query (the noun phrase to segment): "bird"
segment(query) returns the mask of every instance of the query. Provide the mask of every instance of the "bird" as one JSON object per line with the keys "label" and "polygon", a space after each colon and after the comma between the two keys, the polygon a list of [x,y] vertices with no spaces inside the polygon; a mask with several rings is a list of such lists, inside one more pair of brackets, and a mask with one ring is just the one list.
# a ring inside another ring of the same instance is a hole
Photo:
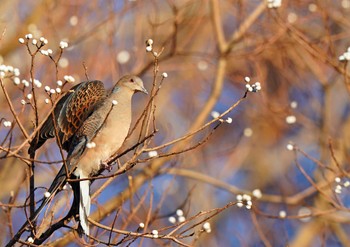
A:
{"label": "bird", "polygon": [[[31,142],[28,151],[31,158],[35,157],[35,153],[47,140],[56,136],[63,149],[67,151],[67,156],[65,161],[46,193],[41,203],[29,220],[32,222],[36,220],[44,208],[63,187],[66,183],[68,178],[81,180],[71,183],[74,194],[74,201],[78,203],[79,217],[78,219],[79,227],[84,234],[89,235],[89,227],[87,219],[89,215],[91,202],[90,197],[90,178],[97,174],[107,166],[103,162],[116,152],[122,145],[129,131],[131,123],[131,103],[134,93],[139,92],[148,93],[143,84],[142,79],[134,75],[125,75],[119,80],[109,92],[105,89],[103,82],[96,80],[83,82],[73,87],[59,100],[54,109],[52,114],[44,123]],[[18,240],[29,223],[28,220],[17,233],[12,240]]]}

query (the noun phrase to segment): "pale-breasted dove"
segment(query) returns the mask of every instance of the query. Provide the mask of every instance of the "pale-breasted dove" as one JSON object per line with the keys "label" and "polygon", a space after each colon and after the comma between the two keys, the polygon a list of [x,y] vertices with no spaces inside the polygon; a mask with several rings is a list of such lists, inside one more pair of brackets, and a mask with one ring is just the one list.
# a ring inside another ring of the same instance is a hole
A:
{"label": "pale-breasted dove", "polygon": [[[66,182],[67,177],[66,168],[70,174],[68,177],[80,179],[88,178],[98,173],[104,166],[102,162],[109,158],[112,154],[120,148],[124,141],[128,133],[131,122],[131,100],[134,93],[139,91],[147,93],[142,81],[138,76],[128,75],[121,78],[109,93],[107,93],[102,82],[98,81],[94,81],[82,82],[71,89],[69,93],[62,97],[57,104],[54,110],[55,124],[51,115],[46,121],[32,142],[28,151],[31,157],[34,157],[35,152],[47,139],[55,136],[56,131],[58,131],[59,140],[63,147],[68,153],[66,161],[67,168],[63,165],[47,192],[41,204],[36,210],[30,221],[36,220],[42,210],[58,191],[60,191]],[[74,191],[75,200],[79,200],[79,224],[85,234],[89,235],[89,229],[87,219],[90,212],[90,180],[83,180],[71,183]],[[28,223],[28,222],[26,222],[17,234],[17,241]]]}

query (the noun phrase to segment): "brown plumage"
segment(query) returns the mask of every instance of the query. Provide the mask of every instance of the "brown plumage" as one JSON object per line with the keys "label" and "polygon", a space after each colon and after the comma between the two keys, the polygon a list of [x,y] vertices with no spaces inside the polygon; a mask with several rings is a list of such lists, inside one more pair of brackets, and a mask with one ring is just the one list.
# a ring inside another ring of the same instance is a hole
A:
{"label": "brown plumage", "polygon": [[[60,99],[53,112],[56,119],[60,141],[66,151],[68,151],[71,138],[74,134],[81,126],[86,119],[99,105],[106,97],[106,92],[104,85],[101,81],[94,80],[80,83],[69,90],[69,92]],[[52,115],[50,115],[41,128],[37,135],[30,144],[28,152],[32,156],[34,156],[36,150],[42,146],[46,141],[46,140],[54,137],[55,133],[54,124]]]}
{"label": "brown plumage", "polygon": [[90,114],[105,100],[106,96],[106,91],[102,82],[100,81],[94,81],[85,83],[74,93],[71,96],[68,100],[69,100],[64,106],[60,115],[58,119],[58,125],[62,134],[62,143],[64,143],[70,139],[76,132],[81,126]]}

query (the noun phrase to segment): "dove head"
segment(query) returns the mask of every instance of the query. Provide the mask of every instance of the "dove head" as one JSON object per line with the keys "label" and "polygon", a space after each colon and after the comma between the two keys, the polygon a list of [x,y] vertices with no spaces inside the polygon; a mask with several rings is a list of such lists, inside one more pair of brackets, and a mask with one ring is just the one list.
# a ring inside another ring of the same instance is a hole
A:
{"label": "dove head", "polygon": [[118,88],[123,87],[132,91],[133,92],[142,92],[146,94],[148,94],[147,90],[144,87],[142,79],[137,76],[133,75],[128,75],[124,76],[118,81],[116,85],[113,89],[113,93],[114,92],[118,90]]}

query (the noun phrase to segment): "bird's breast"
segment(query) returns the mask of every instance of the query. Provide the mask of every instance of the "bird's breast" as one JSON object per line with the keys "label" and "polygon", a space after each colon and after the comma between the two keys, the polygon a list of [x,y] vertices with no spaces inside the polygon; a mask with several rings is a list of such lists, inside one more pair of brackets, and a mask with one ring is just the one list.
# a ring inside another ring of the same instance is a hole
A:
{"label": "bird's breast", "polygon": [[103,125],[92,140],[95,145],[91,148],[87,148],[83,154],[78,164],[78,168],[82,169],[86,176],[94,175],[100,170],[101,162],[105,161],[119,149],[122,145],[128,133],[130,127],[131,119],[131,109],[124,110],[122,104],[114,107],[105,120]]}

